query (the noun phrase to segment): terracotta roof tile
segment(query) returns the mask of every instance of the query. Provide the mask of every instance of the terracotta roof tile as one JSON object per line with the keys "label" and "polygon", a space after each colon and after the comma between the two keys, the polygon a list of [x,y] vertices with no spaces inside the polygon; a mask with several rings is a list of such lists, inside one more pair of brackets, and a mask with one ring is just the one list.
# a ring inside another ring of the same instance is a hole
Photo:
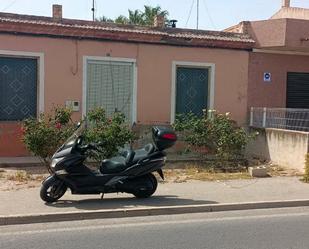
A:
{"label": "terracotta roof tile", "polygon": [[86,39],[91,38],[126,41],[157,43],[171,44],[191,46],[204,46],[249,49],[252,48],[255,41],[247,34],[216,31],[193,30],[191,29],[167,28],[160,28],[129,25],[123,25],[111,23],[105,23],[68,19],[63,19],[59,22],[54,21],[53,18],[47,17],[0,13],[0,32],[10,32],[26,34],[64,36],[72,36]]}

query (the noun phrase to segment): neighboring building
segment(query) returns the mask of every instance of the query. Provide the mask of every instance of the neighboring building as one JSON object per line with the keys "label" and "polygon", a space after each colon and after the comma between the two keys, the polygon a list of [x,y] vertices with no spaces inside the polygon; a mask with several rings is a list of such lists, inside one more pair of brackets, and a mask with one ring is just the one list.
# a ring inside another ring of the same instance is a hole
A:
{"label": "neighboring building", "polygon": [[249,53],[248,98],[248,107],[267,107],[302,108],[309,109],[309,9],[298,8],[290,7],[290,0],[283,0],[282,8],[268,20],[261,21],[243,22],[224,31],[237,32],[250,35],[256,42],[253,51]]}
{"label": "neighboring building", "polygon": [[190,112],[201,113],[203,108],[217,109],[223,112],[231,112],[236,120],[242,124],[246,122],[247,103],[248,61],[248,51],[252,49],[254,42],[248,35],[223,32],[202,31],[159,27],[143,27],[119,25],[86,21],[63,19],[61,15],[61,6],[55,5],[52,18],[0,13],[0,156],[20,156],[28,155],[20,140],[20,120],[51,109],[53,105],[70,104],[72,100],[76,105],[75,119],[79,119],[95,106],[102,105],[109,113],[118,110],[124,112],[131,123],[139,125],[156,123],[165,124],[173,122],[176,112]]}

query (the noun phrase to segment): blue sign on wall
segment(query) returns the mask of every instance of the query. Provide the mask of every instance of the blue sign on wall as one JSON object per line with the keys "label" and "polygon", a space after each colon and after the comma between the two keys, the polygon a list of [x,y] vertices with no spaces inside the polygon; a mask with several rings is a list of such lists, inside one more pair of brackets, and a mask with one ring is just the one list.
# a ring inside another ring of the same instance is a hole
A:
{"label": "blue sign on wall", "polygon": [[264,72],[264,82],[271,82],[271,73],[269,72]]}

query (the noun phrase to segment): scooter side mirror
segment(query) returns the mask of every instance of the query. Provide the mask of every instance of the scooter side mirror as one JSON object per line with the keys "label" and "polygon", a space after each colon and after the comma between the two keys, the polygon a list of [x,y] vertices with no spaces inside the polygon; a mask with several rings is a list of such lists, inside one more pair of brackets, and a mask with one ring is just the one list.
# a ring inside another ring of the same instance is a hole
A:
{"label": "scooter side mirror", "polygon": [[77,129],[81,126],[81,122],[78,122],[76,125],[76,129]]}

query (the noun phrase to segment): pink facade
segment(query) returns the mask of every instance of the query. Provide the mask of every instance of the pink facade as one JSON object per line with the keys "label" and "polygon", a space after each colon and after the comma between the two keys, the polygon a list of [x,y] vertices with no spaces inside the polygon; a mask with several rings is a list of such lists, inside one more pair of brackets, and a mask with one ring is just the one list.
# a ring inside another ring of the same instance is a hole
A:
{"label": "pink facade", "polygon": [[[222,32],[165,28],[159,27],[141,27],[125,25],[94,23],[86,21],[62,19],[61,12],[56,18],[25,16],[0,13],[0,58],[7,56],[15,58],[29,57],[38,59],[38,103],[37,112],[49,111],[55,105],[64,105],[68,99],[80,102],[80,110],[74,113],[73,118],[78,121],[86,112],[87,67],[88,59],[106,61],[131,62],[134,67],[134,76],[132,121],[138,125],[159,124],[170,124],[174,120],[176,96],[176,67],[201,68],[208,70],[208,108],[215,109],[221,112],[231,112],[233,118],[241,125],[246,125],[248,110],[252,107],[286,107],[287,76],[289,72],[309,73],[309,41],[308,20],[295,19],[295,12],[304,13],[303,11],[288,11],[284,9],[270,20],[249,22],[243,22]],[[12,121],[0,121],[0,156],[21,156],[29,154],[20,140],[20,123]],[[266,72],[271,74],[271,82],[266,82],[263,77]],[[289,8],[289,3],[285,2],[283,8]],[[294,19],[289,19],[291,14]]]}
{"label": "pink facade", "polygon": [[[53,105],[64,105],[66,100],[73,99],[79,101],[83,107],[83,75],[85,70],[82,59],[86,56],[106,57],[107,55],[113,58],[135,59],[137,68],[137,124],[166,123],[171,123],[171,103],[172,94],[171,90],[173,66],[173,62],[204,63],[214,64],[214,80],[214,108],[221,112],[231,112],[235,120],[242,124],[246,122],[248,69],[248,58],[249,54],[247,51],[209,48],[197,48],[126,43],[116,42],[90,41],[80,41],[65,39],[44,38],[7,35],[1,35],[1,51],[18,51],[36,53],[44,55],[44,111],[50,110]],[[0,156],[21,156],[27,154],[20,142],[15,139],[15,135],[11,132],[11,139],[6,139],[7,143],[1,141],[0,148]],[[3,134],[17,125],[15,122],[0,122],[6,125],[6,129],[2,129]],[[78,121],[82,116],[82,109],[74,114],[74,118]],[[16,144],[15,150],[6,149],[8,143]],[[18,56],[18,52],[14,56]]]}
{"label": "pink facade", "polygon": [[[287,75],[288,72],[309,72],[309,57],[302,55],[288,55],[280,54],[258,53],[250,53],[249,75],[248,90],[248,107],[286,107],[286,97]],[[272,78],[271,82],[264,82],[264,72],[270,72]]]}

